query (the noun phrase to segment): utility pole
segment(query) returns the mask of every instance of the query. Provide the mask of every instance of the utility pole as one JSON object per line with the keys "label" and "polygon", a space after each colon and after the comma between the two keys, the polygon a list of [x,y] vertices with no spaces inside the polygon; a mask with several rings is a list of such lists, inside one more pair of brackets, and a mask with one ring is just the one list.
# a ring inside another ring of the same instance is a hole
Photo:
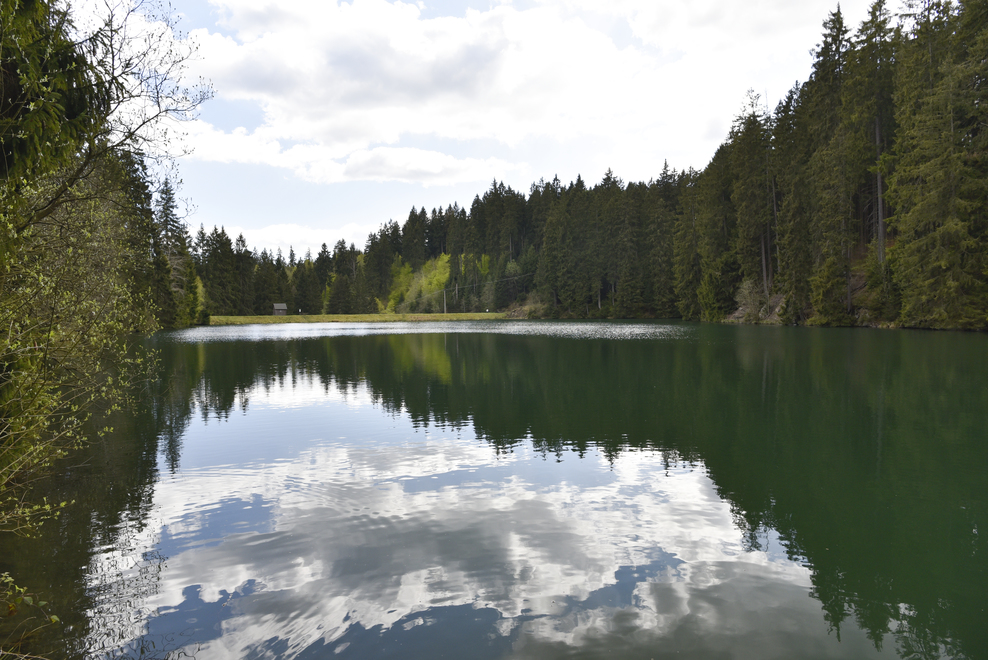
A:
{"label": "utility pole", "polygon": [[447,310],[446,303],[446,289],[443,290],[444,300],[444,315],[447,313],[446,308]]}

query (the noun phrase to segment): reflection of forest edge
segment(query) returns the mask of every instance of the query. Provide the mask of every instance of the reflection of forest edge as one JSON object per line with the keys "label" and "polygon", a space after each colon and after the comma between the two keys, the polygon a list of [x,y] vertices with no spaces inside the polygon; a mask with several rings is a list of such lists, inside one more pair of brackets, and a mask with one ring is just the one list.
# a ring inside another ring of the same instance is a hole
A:
{"label": "reflection of forest edge", "polygon": [[[64,552],[83,553],[122,530],[142,526],[156,477],[155,456],[159,451],[172,471],[181,463],[181,438],[192,414],[221,419],[249,406],[252,392],[301,382],[352,392],[365,384],[377,405],[388,411],[405,411],[417,425],[472,428],[500,453],[528,441],[553,460],[594,448],[608,456],[635,450],[663,450],[688,462],[702,462],[733,511],[748,548],[759,549],[771,528],[777,530],[790,557],[806,560],[812,571],[813,591],[835,633],[852,616],[878,645],[891,632],[902,657],[987,656],[988,646],[982,627],[986,543],[978,535],[986,514],[985,454],[982,411],[988,409],[988,388],[978,368],[985,353],[981,336],[743,327],[697,326],[692,341],[604,341],[493,335],[414,335],[339,337],[307,340],[186,344],[158,337],[162,371],[143,414],[120,420],[108,444],[93,448],[89,466],[69,474],[69,495],[89,499],[74,510],[94,512],[90,523],[69,513],[48,531],[63,541],[38,551],[50,554],[49,566],[65,565],[51,581],[87,599],[77,563],[58,561]],[[77,635],[88,622],[73,621]]]}

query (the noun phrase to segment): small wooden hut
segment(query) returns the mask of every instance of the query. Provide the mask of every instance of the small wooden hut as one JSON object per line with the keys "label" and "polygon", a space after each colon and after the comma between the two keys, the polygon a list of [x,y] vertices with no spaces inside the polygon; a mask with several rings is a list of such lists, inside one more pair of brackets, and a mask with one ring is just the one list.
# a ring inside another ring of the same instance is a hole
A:
{"label": "small wooden hut", "polygon": [[287,316],[287,304],[283,303],[274,303],[273,308],[273,315],[278,316]]}

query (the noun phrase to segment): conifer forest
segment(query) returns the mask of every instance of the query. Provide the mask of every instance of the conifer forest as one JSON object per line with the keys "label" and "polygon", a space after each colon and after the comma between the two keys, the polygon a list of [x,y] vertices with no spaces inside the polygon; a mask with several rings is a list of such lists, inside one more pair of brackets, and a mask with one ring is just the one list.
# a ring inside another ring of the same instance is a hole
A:
{"label": "conifer forest", "polygon": [[[195,301],[168,294],[156,298],[160,322],[168,327],[195,322],[196,314],[223,315],[271,314],[273,302],[286,302],[290,313],[371,313],[388,310],[436,312],[500,310],[528,302],[533,315],[562,317],[724,319],[818,324],[983,329],[988,321],[986,106],[988,39],[986,3],[911,2],[898,16],[878,0],[861,26],[846,26],[839,8],[827,16],[808,79],[795,85],[773,110],[751,92],[720,147],[702,170],[661,167],[649,182],[625,182],[609,170],[599,183],[540,180],[522,192],[495,181],[467,207],[413,208],[403,223],[388,221],[361,246],[328,241],[316,255],[277,254],[248,246],[219,228],[187,236],[174,218],[174,190],[164,187],[153,225],[156,260],[166,256],[173,266],[153,271],[171,277],[155,291],[189,290]],[[194,266],[199,291],[184,285],[192,280],[192,266],[177,266],[184,259]]]}

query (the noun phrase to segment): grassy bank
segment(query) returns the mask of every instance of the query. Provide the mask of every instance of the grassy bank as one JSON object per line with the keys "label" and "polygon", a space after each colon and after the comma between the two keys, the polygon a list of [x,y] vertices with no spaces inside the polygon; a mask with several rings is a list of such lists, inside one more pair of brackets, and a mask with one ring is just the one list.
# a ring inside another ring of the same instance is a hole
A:
{"label": "grassy bank", "polygon": [[507,318],[505,313],[452,313],[450,314],[346,314],[338,315],[246,316],[214,316],[210,318],[210,326],[232,325],[291,323],[372,323],[388,322],[457,321],[496,320]]}

